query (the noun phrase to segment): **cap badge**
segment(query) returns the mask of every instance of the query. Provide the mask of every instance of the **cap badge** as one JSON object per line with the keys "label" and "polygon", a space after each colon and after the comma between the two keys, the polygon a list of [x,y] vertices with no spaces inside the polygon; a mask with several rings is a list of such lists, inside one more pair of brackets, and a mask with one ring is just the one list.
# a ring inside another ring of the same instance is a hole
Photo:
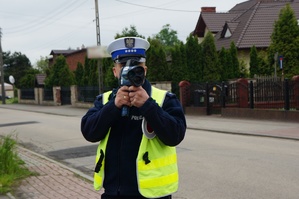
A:
{"label": "cap badge", "polygon": [[123,41],[125,42],[125,47],[128,48],[134,48],[135,46],[135,38],[127,38]]}

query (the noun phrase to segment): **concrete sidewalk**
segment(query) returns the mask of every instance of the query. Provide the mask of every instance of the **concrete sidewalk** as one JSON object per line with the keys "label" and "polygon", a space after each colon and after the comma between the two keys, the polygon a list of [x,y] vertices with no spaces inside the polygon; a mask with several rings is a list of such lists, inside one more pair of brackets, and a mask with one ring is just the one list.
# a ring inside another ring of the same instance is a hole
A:
{"label": "concrete sidewalk", "polygon": [[[4,196],[0,196],[0,199],[12,199],[53,198],[57,199],[72,198],[100,198],[101,193],[93,190],[92,178],[77,170],[75,170],[41,155],[21,147],[19,147],[18,150],[20,156],[25,162],[27,167],[32,171],[38,173],[38,176],[33,176],[22,181],[15,193]],[[264,136],[276,138],[299,140],[299,124],[290,122],[270,121],[239,119],[223,118],[220,116],[204,116],[186,115],[187,123],[189,131],[193,129],[219,133],[225,133],[245,135],[256,136]],[[35,105],[13,104],[8,104],[4,105],[0,104],[0,113],[2,108],[36,112],[48,114],[63,115],[71,117],[81,117],[86,113],[87,109],[81,108],[75,108],[71,106],[43,106]]]}
{"label": "concrete sidewalk", "polygon": [[6,195],[11,199],[39,199],[48,198],[63,199],[67,198],[74,199],[93,199],[100,198],[100,194],[103,192],[97,192],[93,189],[92,178],[75,169],[69,168],[62,164],[58,162],[52,160],[41,155],[21,147],[18,147],[18,153],[21,159],[26,163],[26,167],[37,175],[24,179],[18,186],[14,193]]}
{"label": "concrete sidewalk", "polygon": [[286,122],[278,121],[262,120],[242,119],[228,118],[224,118],[220,116],[198,116],[186,115],[188,129],[202,130],[217,133],[223,133],[243,135],[252,136],[257,136],[277,138],[284,139],[299,140],[299,123],[295,122]]}
{"label": "concrete sidewalk", "polygon": [[[102,191],[96,192],[93,188],[93,178],[85,174],[78,170],[71,168],[37,153],[19,146],[18,149],[18,155],[25,163],[27,168],[33,172],[38,174],[23,180],[21,182],[13,193],[9,193],[5,195],[0,195],[0,199],[64,199],[68,198],[73,199],[93,199],[100,198]],[[87,111],[84,109],[78,109],[67,106],[58,107],[16,104],[8,104],[4,105],[0,104],[0,114],[2,108],[34,112],[38,112],[48,114],[63,115],[73,117],[81,117]]]}
{"label": "concrete sidewalk", "polygon": [[19,146],[17,150],[20,158],[25,162],[25,166],[31,171],[36,174],[21,181],[21,182],[13,192],[5,195],[0,195],[0,199],[68,199],[98,199],[102,193],[102,191],[97,192],[93,188],[93,181],[92,177],[86,175],[80,171],[68,167],[58,162],[39,154]]}

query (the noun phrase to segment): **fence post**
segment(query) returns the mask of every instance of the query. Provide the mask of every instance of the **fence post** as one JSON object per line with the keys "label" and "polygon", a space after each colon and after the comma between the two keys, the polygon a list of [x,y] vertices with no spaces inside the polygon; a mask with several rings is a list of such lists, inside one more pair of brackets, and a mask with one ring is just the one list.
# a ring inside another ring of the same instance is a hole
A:
{"label": "fence post", "polygon": [[251,79],[250,84],[250,109],[254,109],[254,91],[253,82]]}
{"label": "fence post", "polygon": [[43,105],[44,97],[43,92],[44,94],[44,89],[42,88],[38,88],[39,102],[40,105]]}
{"label": "fence post", "polygon": [[57,86],[58,87],[53,87],[53,97],[54,103],[56,106],[60,106],[61,104],[61,87]]}
{"label": "fence post", "polygon": [[40,98],[39,93],[39,89],[38,88],[34,88],[34,95],[35,95],[34,99],[35,97],[34,104],[38,104],[36,105],[40,104],[40,100],[39,96]]}
{"label": "fence post", "polygon": [[284,80],[284,108],[285,110],[289,110],[290,109],[290,105],[289,90],[289,82],[287,78]]}
{"label": "fence post", "polygon": [[17,89],[17,91],[18,103],[22,103],[21,100],[21,89]]}
{"label": "fence post", "polygon": [[299,110],[299,75],[295,76],[292,78],[292,80],[294,83],[293,89],[294,97],[294,106],[296,110]]}
{"label": "fence post", "polygon": [[245,79],[242,78],[237,80],[237,95],[239,108],[248,108],[248,81]]}
{"label": "fence post", "polygon": [[224,82],[222,82],[221,87],[221,104],[222,108],[225,108],[226,103],[225,105],[226,101],[226,87],[227,87]]}
{"label": "fence post", "polygon": [[76,106],[76,104],[78,100],[78,94],[77,89],[78,91],[77,86],[78,85],[72,85],[71,87],[70,85],[71,95],[71,104],[72,106]]}
{"label": "fence post", "polygon": [[209,92],[210,94],[209,88],[209,84],[207,81],[206,86],[206,115],[210,115],[210,97]]}
{"label": "fence post", "polygon": [[190,89],[189,91],[190,83],[187,81],[181,81],[179,84],[180,90],[179,88],[180,92],[180,101],[183,107],[185,107],[190,103],[188,103],[190,100]]}

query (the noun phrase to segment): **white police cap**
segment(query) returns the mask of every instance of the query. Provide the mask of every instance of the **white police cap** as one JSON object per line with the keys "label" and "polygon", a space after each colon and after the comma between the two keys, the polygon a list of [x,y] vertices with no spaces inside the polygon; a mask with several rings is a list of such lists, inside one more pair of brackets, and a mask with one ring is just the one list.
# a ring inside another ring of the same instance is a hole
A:
{"label": "white police cap", "polygon": [[113,60],[115,60],[119,58],[120,57],[132,56],[136,56],[145,57],[145,53],[146,51],[150,46],[149,42],[147,40],[137,37],[124,37],[115,40],[108,45],[107,50],[111,55]]}

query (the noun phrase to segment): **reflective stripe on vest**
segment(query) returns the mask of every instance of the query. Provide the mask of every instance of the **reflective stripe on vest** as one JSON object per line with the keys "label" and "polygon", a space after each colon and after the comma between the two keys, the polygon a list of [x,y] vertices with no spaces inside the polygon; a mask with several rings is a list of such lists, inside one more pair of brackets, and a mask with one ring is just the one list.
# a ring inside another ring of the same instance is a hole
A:
{"label": "reflective stripe on vest", "polygon": [[[137,174],[138,186],[140,194],[148,198],[153,198],[166,196],[171,194],[177,191],[178,187],[178,175],[177,160],[176,151],[175,147],[166,146],[161,142],[157,136],[153,139],[149,139],[143,134],[136,162],[137,166]],[[156,88],[152,87],[151,97],[162,107],[165,97],[167,92]],[[101,153],[105,152],[109,135],[109,131],[107,135],[100,143],[97,151],[96,164],[98,165],[99,160],[102,160],[100,165],[104,165],[104,154],[101,159]],[[94,181],[94,188],[98,191],[101,187],[103,182],[104,176],[104,167],[97,172],[95,172]],[[105,93],[103,99],[103,104],[108,103],[108,96],[106,99],[107,101],[104,101]]]}
{"label": "reflective stripe on vest", "polygon": [[[94,189],[99,191],[102,186],[104,178],[104,171],[105,157],[106,147],[110,131],[110,128],[109,131],[105,138],[102,140],[101,140],[99,145],[97,149],[97,152],[95,166],[96,164],[94,175]],[[109,92],[105,92],[102,97],[102,103],[105,104],[109,101],[109,97],[112,92],[113,91],[107,91]]]}
{"label": "reflective stripe on vest", "polygon": [[[150,198],[154,198],[166,196],[171,194],[177,191],[178,187],[178,175],[177,160],[176,151],[175,147],[166,146],[157,136],[153,139],[149,139],[144,135],[143,135],[139,149],[139,152],[137,158],[137,176],[138,180],[139,192],[145,197]],[[166,92],[158,89],[152,86],[152,93],[151,97],[162,107],[166,94]]]}

